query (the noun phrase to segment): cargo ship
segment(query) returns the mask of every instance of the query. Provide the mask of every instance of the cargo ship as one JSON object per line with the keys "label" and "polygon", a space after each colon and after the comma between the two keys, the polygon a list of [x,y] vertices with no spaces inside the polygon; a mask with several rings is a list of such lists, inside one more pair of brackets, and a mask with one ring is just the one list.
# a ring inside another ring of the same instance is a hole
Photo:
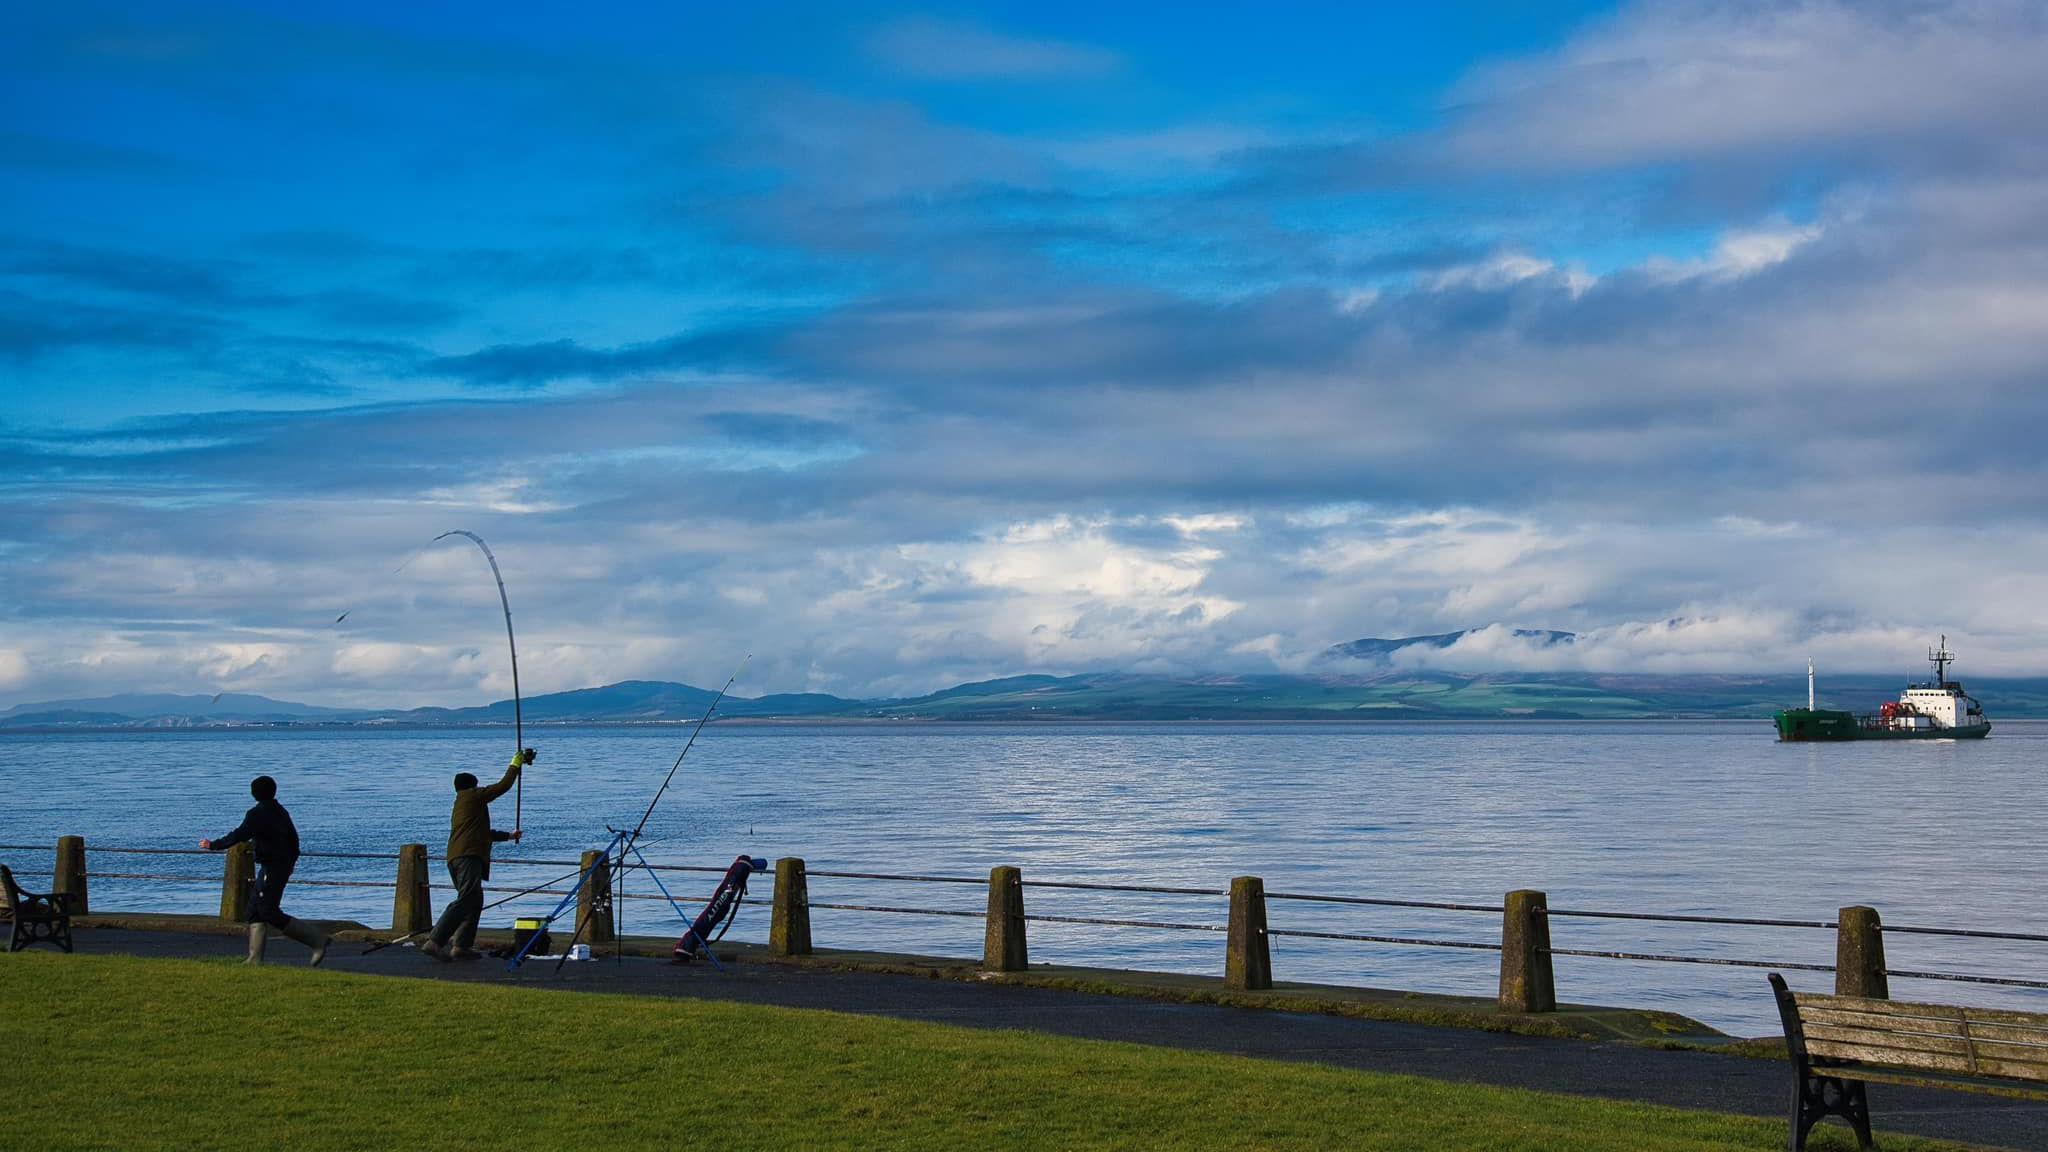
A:
{"label": "cargo ship", "polygon": [[1876,714],[1862,714],[1817,708],[1813,665],[1809,660],[1808,677],[1809,699],[1806,707],[1780,710],[1773,717],[1780,741],[1832,741],[1885,739],[1973,739],[1988,736],[1991,727],[1978,701],[1968,695],[1960,682],[1947,679],[1946,668],[1954,659],[1943,636],[1940,645],[1927,653],[1936,673],[1930,683],[1909,685],[1897,701],[1886,702]]}

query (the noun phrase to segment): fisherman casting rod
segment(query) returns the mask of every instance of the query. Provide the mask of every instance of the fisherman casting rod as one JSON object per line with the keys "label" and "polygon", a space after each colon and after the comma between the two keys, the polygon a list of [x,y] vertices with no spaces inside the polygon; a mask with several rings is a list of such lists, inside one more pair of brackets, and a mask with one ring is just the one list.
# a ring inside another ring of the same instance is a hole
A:
{"label": "fisherman casting rod", "polygon": [[[400,572],[434,544],[453,536],[462,536],[474,543],[489,563],[501,602],[506,628],[515,706],[515,761],[523,757],[523,708],[519,683],[516,644],[509,602],[499,566],[491,549],[480,536],[470,531],[459,529],[441,533],[412,554],[393,573]],[[523,772],[515,784],[515,832],[522,830],[523,792]],[[341,613],[334,621],[335,626],[341,623],[352,613],[351,609]]]}

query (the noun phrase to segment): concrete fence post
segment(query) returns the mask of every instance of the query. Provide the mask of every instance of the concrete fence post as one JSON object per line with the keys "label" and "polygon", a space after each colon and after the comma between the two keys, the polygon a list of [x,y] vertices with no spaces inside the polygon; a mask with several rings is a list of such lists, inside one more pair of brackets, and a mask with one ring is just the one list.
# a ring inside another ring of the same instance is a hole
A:
{"label": "concrete fence post", "polygon": [[84,839],[79,836],[60,836],[57,841],[52,892],[71,894],[71,908],[74,915],[88,915],[88,883]]}
{"label": "concrete fence post", "polygon": [[1226,987],[1235,990],[1263,990],[1272,988],[1271,966],[1264,891],[1262,878],[1242,875],[1231,880],[1225,980]]}
{"label": "concrete fence post", "polygon": [[611,870],[606,852],[598,850],[585,850],[580,859],[584,882],[578,894],[577,921],[584,929],[583,940],[592,944],[608,943],[615,939],[613,926]]}
{"label": "concrete fence post", "polygon": [[252,845],[246,842],[230,847],[225,854],[222,890],[219,912],[221,920],[237,923],[248,921],[253,897],[255,865]]}
{"label": "concrete fence post", "polygon": [[403,844],[399,851],[392,918],[392,930],[405,936],[428,931],[433,925],[433,913],[429,889],[427,849],[424,844]]}
{"label": "concrete fence post", "polygon": [[991,971],[1007,972],[1028,970],[1028,952],[1020,869],[1009,866],[997,866],[990,871],[985,929],[984,968]]}
{"label": "concrete fence post", "polygon": [[802,858],[784,857],[776,861],[769,944],[770,952],[775,955],[796,956],[812,954],[812,944],[805,862]]}
{"label": "concrete fence post", "polygon": [[1888,982],[1880,916],[1876,909],[1866,906],[1850,906],[1839,909],[1835,995],[1889,999]]}
{"label": "concrete fence post", "polygon": [[1545,893],[1537,890],[1517,890],[1507,893],[1504,902],[1498,1005],[1503,1012],[1544,1013],[1556,1011],[1556,1002]]}

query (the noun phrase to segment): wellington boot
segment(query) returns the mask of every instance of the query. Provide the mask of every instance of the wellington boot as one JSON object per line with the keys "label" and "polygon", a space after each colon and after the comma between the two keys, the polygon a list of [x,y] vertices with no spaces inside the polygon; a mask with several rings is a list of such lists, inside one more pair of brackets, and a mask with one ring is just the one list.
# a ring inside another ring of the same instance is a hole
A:
{"label": "wellington boot", "polygon": [[325,957],[331,938],[307,922],[290,918],[282,930],[287,937],[310,948],[312,952],[310,962],[314,966],[321,964]]}
{"label": "wellington boot", "polygon": [[248,936],[248,952],[245,965],[259,965],[263,963],[271,926],[261,922],[254,922],[249,925]]}

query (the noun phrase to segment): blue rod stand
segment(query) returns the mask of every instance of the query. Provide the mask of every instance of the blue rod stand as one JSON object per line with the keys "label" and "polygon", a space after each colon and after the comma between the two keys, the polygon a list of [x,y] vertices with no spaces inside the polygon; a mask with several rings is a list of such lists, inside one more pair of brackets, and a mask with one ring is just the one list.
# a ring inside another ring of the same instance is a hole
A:
{"label": "blue rod stand", "polygon": [[[598,869],[610,867],[614,854],[619,852],[622,842],[627,841],[628,833],[617,833],[597,860],[580,874],[576,882],[553,910],[544,919],[544,928],[550,926],[575,905],[581,891]],[[536,943],[543,936],[543,931],[535,931],[513,957],[508,960],[506,971],[513,971],[520,967]]]}

